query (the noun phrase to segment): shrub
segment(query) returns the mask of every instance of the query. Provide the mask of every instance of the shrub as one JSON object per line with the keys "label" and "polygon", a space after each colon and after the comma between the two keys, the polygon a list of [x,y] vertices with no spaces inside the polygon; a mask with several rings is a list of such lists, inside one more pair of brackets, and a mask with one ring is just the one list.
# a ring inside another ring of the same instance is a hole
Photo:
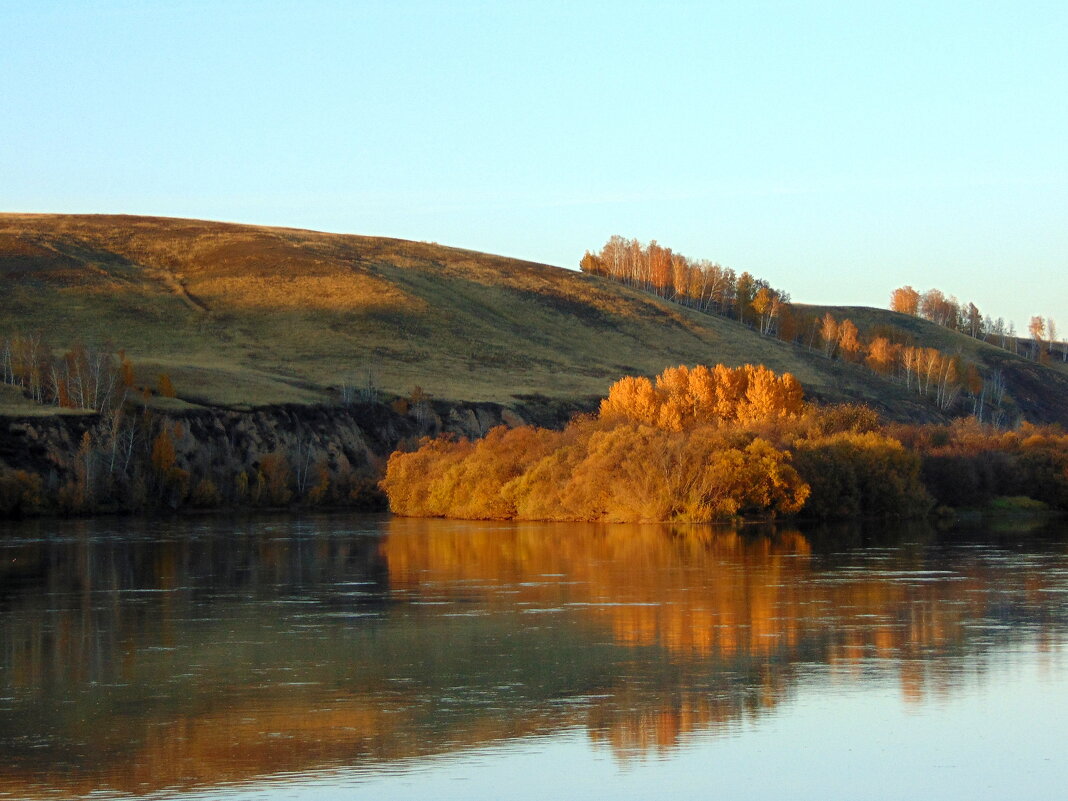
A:
{"label": "shrub", "polygon": [[934,503],[920,480],[920,460],[917,454],[907,451],[897,439],[873,432],[860,434],[843,432],[827,437],[798,442],[793,460],[800,475],[811,486],[811,493],[805,506],[805,512],[821,517],[844,517],[862,515],[889,517],[908,517],[926,513]]}

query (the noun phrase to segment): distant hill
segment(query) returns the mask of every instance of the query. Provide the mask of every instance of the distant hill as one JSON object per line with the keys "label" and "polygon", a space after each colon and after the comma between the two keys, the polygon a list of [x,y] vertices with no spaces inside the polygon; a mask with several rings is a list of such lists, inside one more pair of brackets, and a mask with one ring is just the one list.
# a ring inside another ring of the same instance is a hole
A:
{"label": "distant hill", "polygon": [[[421,242],[189,220],[126,216],[0,214],[0,338],[12,332],[43,332],[54,348],[68,348],[74,341],[125,348],[144,382],[165,371],[178,389],[175,403],[243,408],[278,403],[333,403],[342,384],[366,385],[368,372],[384,393],[407,397],[416,385],[435,398],[512,404],[531,395],[573,401],[598,397],[622,374],[654,374],[673,364],[762,363],[774,370],[794,372],[811,397],[827,401],[865,401],[896,419],[937,420],[934,406],[870,372],[761,335],[735,321],[696,312],[602,278],[562,268]],[[837,317],[850,317],[862,328],[883,323],[907,328],[919,341],[962,352],[981,365],[1002,368],[1015,411],[1036,422],[1068,422],[1068,375],[926,322],[883,310],[827,307]],[[0,393],[0,411],[21,411],[21,402]]]}

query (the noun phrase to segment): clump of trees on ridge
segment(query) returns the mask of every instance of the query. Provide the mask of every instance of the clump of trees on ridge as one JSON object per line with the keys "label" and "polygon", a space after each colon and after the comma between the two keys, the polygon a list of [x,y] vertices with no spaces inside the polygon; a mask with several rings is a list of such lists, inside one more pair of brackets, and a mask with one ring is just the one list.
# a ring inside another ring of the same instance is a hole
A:
{"label": "clump of trees on ridge", "polygon": [[168,373],[159,374],[156,388],[146,385],[136,386],[134,366],[124,350],[107,347],[89,347],[78,341],[61,356],[56,356],[56,349],[40,334],[14,333],[0,340],[0,382],[18,388],[29,399],[39,404],[104,413],[118,408],[134,393],[146,397],[155,394],[166,397],[176,397],[176,390]]}
{"label": "clump of trees on ridge", "polygon": [[[1005,379],[1001,370],[984,368],[963,359],[961,355],[918,345],[910,334],[889,325],[861,332],[851,319],[802,312],[792,305],[788,293],[745,271],[740,274],[715,262],[688,258],[654,242],[644,245],[635,239],[613,236],[598,253],[587,251],[579,262],[582,272],[603,276],[699,311],[733,318],[766,335],[825,354],[829,358],[865,367],[883,378],[899,382],[948,413],[969,414],[999,426],[1005,422]],[[974,303],[964,304],[934,288],[922,294],[907,285],[891,293],[891,309],[920,317],[1018,353],[1022,350],[1011,324],[982,315]],[[1052,318],[1033,317],[1029,329],[1032,340],[1023,352],[1039,360],[1051,358],[1056,348],[1056,326]],[[1068,362],[1068,343],[1060,342],[1061,358]]]}
{"label": "clump of trees on ridge", "polygon": [[1054,318],[1040,315],[1031,316],[1028,327],[1029,339],[1022,339],[1016,334],[1014,322],[1006,324],[1003,318],[983,315],[974,303],[962,303],[953,296],[946,296],[939,288],[920,293],[908,284],[892,291],[890,301],[891,310],[920,317],[950,329],[1036,360],[1045,361],[1055,357],[1059,349],[1061,361],[1068,361],[1068,341],[1057,339],[1057,327]]}

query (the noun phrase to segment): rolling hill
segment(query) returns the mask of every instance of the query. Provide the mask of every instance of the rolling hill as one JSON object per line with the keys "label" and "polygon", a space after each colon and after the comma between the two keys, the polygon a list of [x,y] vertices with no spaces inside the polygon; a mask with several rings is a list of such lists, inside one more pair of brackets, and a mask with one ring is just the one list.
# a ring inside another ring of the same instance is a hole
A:
{"label": "rolling hill", "polygon": [[[126,349],[142,382],[167,372],[178,391],[173,406],[219,406],[238,409],[283,403],[332,403],[343,384],[364,385],[369,373],[383,393],[406,397],[417,386],[437,399],[511,404],[535,396],[581,403],[602,394],[623,374],[653,374],[678,363],[762,363],[774,370],[794,372],[812,397],[829,401],[865,401],[894,419],[939,420],[934,406],[873,373],[761,335],[732,320],[702,314],[608,280],[562,268],[421,242],[201,221],[127,216],[2,214],[0,218],[0,335],[43,331],[51,345],[62,350],[77,341]],[[1002,368],[1015,410],[1035,422],[1068,422],[1068,375],[926,322],[887,311],[827,308],[862,325],[896,324],[943,350],[967,352],[979,365]],[[0,413],[27,413],[30,404],[9,391],[0,395]]]}

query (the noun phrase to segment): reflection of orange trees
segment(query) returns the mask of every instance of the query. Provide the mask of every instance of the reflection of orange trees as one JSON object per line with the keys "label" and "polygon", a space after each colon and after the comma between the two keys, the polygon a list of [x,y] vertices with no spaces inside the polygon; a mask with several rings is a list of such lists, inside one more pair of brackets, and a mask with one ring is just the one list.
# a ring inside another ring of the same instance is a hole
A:
{"label": "reflection of orange trees", "polygon": [[495,590],[509,590],[500,596],[501,604],[525,603],[551,606],[559,602],[562,589],[566,588],[567,601],[587,616],[608,623],[616,642],[630,646],[661,646],[678,655],[701,656],[767,655],[798,641],[811,616],[806,610],[811,598],[804,581],[810,574],[808,540],[793,530],[770,537],[746,536],[730,530],[678,529],[671,531],[656,525],[591,526],[577,531],[574,525],[444,529],[430,521],[397,518],[390,521],[391,536],[382,545],[392,586],[454,586],[457,592],[468,592],[473,585],[492,595]]}
{"label": "reflection of orange trees", "polygon": [[[924,678],[916,673],[919,660],[966,645],[966,621],[985,615],[1006,580],[981,563],[962,564],[962,573],[941,580],[922,575],[915,581],[908,580],[915,563],[887,564],[885,573],[849,579],[814,573],[806,538],[789,530],[772,537],[745,536],[728,530],[680,529],[670,531],[661,526],[620,525],[611,527],[519,524],[455,528],[442,522],[396,518],[390,522],[390,536],[382,546],[393,586],[468,594],[478,588],[492,603],[555,606],[564,600],[577,615],[607,624],[616,642],[633,647],[661,647],[678,659],[754,659],[762,665],[773,656],[787,666],[793,659],[821,660],[849,673],[871,657],[898,660],[902,689],[912,695]],[[1022,596],[1039,604],[1045,583],[1032,581],[1019,589]],[[769,697],[775,697],[781,676],[768,677]]]}
{"label": "reflection of orange trees", "polygon": [[765,424],[800,413],[801,389],[791,375],[778,376],[762,367],[667,369],[654,384],[643,378],[625,378],[614,385],[597,418],[574,420],[563,433],[531,428],[498,429],[479,442],[426,441],[416,453],[394,453],[382,483],[394,512],[416,516],[445,516],[478,519],[527,519],[619,521],[710,520],[746,513],[792,514],[800,509],[809,491],[791,465],[789,453],[737,425]]}
{"label": "reflection of orange trees", "polygon": [[671,747],[689,733],[727,728],[774,705],[791,691],[797,661],[823,660],[848,674],[871,656],[902,659],[902,690],[915,694],[927,678],[909,668],[912,658],[950,647],[964,639],[963,620],[981,609],[985,578],[914,586],[874,579],[822,584],[813,573],[808,543],[800,534],[788,530],[774,537],[745,536],[733,531],[630,525],[577,528],[563,525],[469,526],[397,518],[390,522],[390,536],[382,545],[392,586],[435,594],[479,592],[502,608],[564,607],[581,618],[608,626],[616,643],[633,648],[662,648],[683,671],[713,661],[730,665],[725,684],[715,693],[686,691],[685,685],[632,685],[624,678],[590,708],[586,722],[593,738],[611,746],[619,755]]}
{"label": "reflection of orange trees", "polygon": [[[182,625],[182,607],[203,589],[203,577],[210,576],[213,586],[247,587],[268,597],[294,583],[332,582],[352,578],[354,569],[375,577],[381,569],[374,547],[366,541],[327,537],[301,540],[282,537],[261,538],[228,532],[224,541],[216,539],[162,542],[119,549],[91,538],[91,521],[72,521],[68,530],[82,535],[77,545],[62,549],[61,556],[46,542],[29,542],[19,548],[6,550],[12,562],[0,566],[0,584],[11,591],[0,611],[0,640],[5,646],[0,656],[0,682],[26,696],[47,696],[52,686],[76,686],[92,680],[122,683],[133,680],[136,668],[146,668],[139,648],[169,647]],[[152,590],[152,607],[130,609],[118,603],[97,604],[102,596],[115,599],[132,589]],[[253,606],[238,606],[233,615],[254,614]],[[33,585],[25,577],[47,576],[47,584]]]}
{"label": "reflection of orange trees", "polygon": [[95,739],[85,770],[59,769],[35,769],[11,763],[0,771],[0,795],[23,799],[56,798],[59,791],[66,798],[90,797],[104,788],[111,792],[137,794],[224,786],[371,763],[392,763],[447,751],[457,751],[498,741],[544,733],[581,723],[573,710],[552,709],[519,719],[507,717],[481,717],[444,726],[429,726],[414,698],[367,695],[332,697],[327,704],[316,698],[292,698],[292,691],[284,697],[231,706],[223,710],[184,715],[146,727],[138,749],[123,760],[114,760],[113,754],[123,752],[128,732],[121,726],[112,726]]}
{"label": "reflection of orange trees", "polygon": [[[49,785],[70,797],[106,787],[131,793],[250,780],[276,773],[395,761],[580,725],[622,757],[671,747],[692,733],[725,731],[783,701],[814,665],[827,665],[834,680],[852,681],[875,670],[896,671],[906,700],[952,690],[955,669],[981,661],[984,646],[968,644],[968,620],[999,615],[1007,605],[1040,608],[1052,585],[1042,574],[1022,574],[966,554],[954,560],[952,576],[931,572],[918,551],[888,557],[862,571],[821,569],[806,539],[791,529],[767,536],[694,526],[478,523],[396,518],[388,522],[388,538],[375,546],[369,538],[262,539],[172,540],[119,561],[111,547],[88,538],[64,561],[40,543],[26,545],[0,571],[0,581],[38,574],[39,564],[52,563],[45,593],[31,587],[5,598],[0,624],[0,680],[10,697],[50,699],[40,714],[8,725],[7,731],[42,731],[86,745],[75,758],[54,744],[51,751],[11,754],[0,773],[0,792],[31,799]],[[306,661],[286,642],[284,620],[263,628],[258,602],[299,583],[314,603],[329,603],[312,590],[356,577],[376,578],[379,593],[391,589],[398,604],[352,641],[360,626],[341,622]],[[228,593],[221,610],[227,633],[191,622],[201,615],[197,576],[255,593]],[[164,589],[146,610],[99,602],[131,586]],[[161,697],[159,679],[195,663],[197,678],[188,693]],[[487,665],[462,646],[471,642],[501,655],[467,696],[456,688]],[[567,681],[545,683],[547,660],[567,650],[574,667]],[[402,604],[402,599],[462,602],[484,614],[439,618],[458,607]],[[285,682],[267,682],[247,671],[245,655],[285,674]],[[82,698],[73,714],[47,719],[58,698]],[[550,637],[544,619],[520,612],[550,610],[555,618]],[[527,688],[520,697],[500,688],[506,681]],[[160,646],[177,648],[179,662],[160,654]],[[240,640],[265,640],[242,653]],[[1026,627],[1041,636],[1043,623]]]}
{"label": "reflection of orange trees", "polygon": [[726,728],[775,704],[791,690],[792,660],[778,658],[799,652],[811,624],[800,619],[809,600],[800,588],[811,571],[808,541],[794,530],[768,537],[746,536],[736,531],[642,525],[584,526],[557,524],[482,525],[457,528],[440,521],[394,518],[381,552],[388,564],[391,586],[411,592],[464,597],[479,591],[490,605],[505,609],[562,608],[593,624],[607,626],[615,643],[630,648],[662,648],[683,671],[707,672],[707,660],[729,661],[734,681],[712,693],[688,690],[686,678],[650,684],[624,676],[587,710],[585,722],[592,739],[606,743],[622,758],[651,749],[669,749],[688,733]]}
{"label": "reflection of orange trees", "polygon": [[603,703],[592,709],[586,721],[591,740],[607,744],[617,756],[624,760],[650,752],[663,752],[675,748],[685,737],[702,732],[723,733],[735,729],[745,720],[754,718],[762,712],[775,706],[788,693],[789,673],[783,670],[774,671],[768,666],[762,666],[755,675],[745,677],[752,682],[748,691],[723,692],[714,694],[688,691],[679,693],[658,702],[645,697],[641,688],[626,688],[614,695],[611,703]]}
{"label": "reflection of orange trees", "polygon": [[127,759],[116,763],[103,756],[113,747],[120,752],[127,743],[121,726],[107,729],[94,739],[93,747],[101,752],[99,762],[86,772],[63,769],[52,773],[28,770],[22,777],[17,769],[0,778],[0,791],[19,792],[18,798],[55,797],[56,787],[69,796],[89,796],[104,786],[113,791],[140,794],[170,788],[190,788],[239,782],[279,772],[307,770],[310,765],[327,765],[363,755],[404,756],[404,750],[389,744],[390,734],[398,728],[398,718],[372,706],[367,699],[338,699],[330,710],[315,710],[304,704],[283,701],[228,709],[222,712],[180,716],[161,725],[148,727],[137,751]]}

